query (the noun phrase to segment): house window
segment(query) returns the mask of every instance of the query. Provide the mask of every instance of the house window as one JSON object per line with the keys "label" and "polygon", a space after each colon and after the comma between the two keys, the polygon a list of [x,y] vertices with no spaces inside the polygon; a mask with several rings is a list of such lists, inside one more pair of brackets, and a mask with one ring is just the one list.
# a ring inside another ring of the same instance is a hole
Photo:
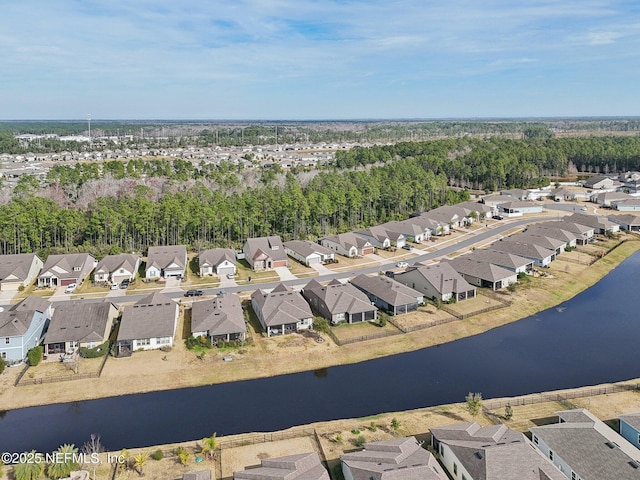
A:
{"label": "house window", "polygon": [[444,457],[444,449],[442,443],[440,446],[440,455],[443,459]]}
{"label": "house window", "polygon": [[0,352],[0,358],[5,359],[7,358],[7,353],[5,352]]}
{"label": "house window", "polygon": [[551,450],[549,450],[549,459],[553,461],[553,451]]}
{"label": "house window", "polygon": [[533,441],[537,446],[539,443],[539,441],[537,436],[535,435],[533,435]]}
{"label": "house window", "polygon": [[150,345],[150,339],[146,338],[148,339],[141,339],[135,340],[135,342],[136,346],[146,346]]}
{"label": "house window", "polygon": [[10,343],[10,339],[11,338],[7,337],[5,339],[5,344],[9,344]]}
{"label": "house window", "polygon": [[168,337],[157,338],[156,343],[159,345],[165,345],[170,343],[170,338]]}
{"label": "house window", "polygon": [[571,474],[571,480],[576,480],[577,478],[575,472],[572,471]]}
{"label": "house window", "polygon": [[454,461],[453,467],[454,475],[457,475],[457,465]]}

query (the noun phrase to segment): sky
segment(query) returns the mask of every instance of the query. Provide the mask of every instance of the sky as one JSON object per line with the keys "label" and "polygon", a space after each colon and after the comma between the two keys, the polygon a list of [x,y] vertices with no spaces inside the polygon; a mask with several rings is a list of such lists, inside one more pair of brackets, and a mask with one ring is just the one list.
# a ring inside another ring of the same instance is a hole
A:
{"label": "sky", "polygon": [[563,0],[234,0],[26,0],[3,2],[0,18],[0,119],[85,119],[88,113],[95,119],[317,120],[328,119],[399,119],[598,116],[640,116],[640,5],[639,1]]}

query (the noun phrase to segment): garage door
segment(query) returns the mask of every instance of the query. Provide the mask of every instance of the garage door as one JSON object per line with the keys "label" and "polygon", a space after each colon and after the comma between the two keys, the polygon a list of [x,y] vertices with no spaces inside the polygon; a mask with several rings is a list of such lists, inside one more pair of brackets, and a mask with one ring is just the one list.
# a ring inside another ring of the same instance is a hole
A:
{"label": "garage door", "polygon": [[17,291],[22,283],[18,282],[5,282],[1,284],[0,285],[0,290],[3,291]]}
{"label": "garage door", "polygon": [[315,256],[315,255],[307,258],[308,262],[308,265],[314,265],[319,264],[321,263],[321,259],[319,256]]}
{"label": "garage door", "polygon": [[224,277],[229,274],[233,274],[235,269],[233,266],[230,266],[226,267],[222,267],[218,268],[218,275],[222,277]]}
{"label": "garage door", "polygon": [[67,286],[73,283],[76,283],[76,279],[63,279],[65,280],[60,280],[60,285],[63,286]]}

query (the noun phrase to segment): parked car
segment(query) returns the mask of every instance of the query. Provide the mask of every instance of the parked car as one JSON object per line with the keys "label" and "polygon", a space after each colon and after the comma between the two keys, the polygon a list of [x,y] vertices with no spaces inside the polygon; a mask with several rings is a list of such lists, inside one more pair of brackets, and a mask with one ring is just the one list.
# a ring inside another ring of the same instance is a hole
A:
{"label": "parked car", "polygon": [[111,284],[110,285],[110,290],[114,290],[118,289],[118,285],[117,283],[113,283]]}
{"label": "parked car", "polygon": [[226,275],[227,279],[233,279],[235,276],[235,274],[233,273],[229,273]]}
{"label": "parked car", "polygon": [[412,246],[408,244],[404,244],[402,247],[403,249],[411,251],[412,250]]}
{"label": "parked car", "polygon": [[385,277],[386,276],[390,278],[393,278],[395,274],[393,271],[386,271],[385,273]]}
{"label": "parked car", "polygon": [[492,217],[494,220],[503,220],[503,217],[499,215],[496,215]]}
{"label": "parked car", "polygon": [[70,293],[74,292],[77,287],[77,285],[76,283],[72,283],[68,285],[65,290],[65,293]]}
{"label": "parked car", "polygon": [[406,262],[400,261],[402,262],[398,262],[396,265],[397,268],[404,268],[408,267],[408,263]]}
{"label": "parked car", "polygon": [[121,282],[120,287],[121,289],[125,289],[129,286],[130,282],[128,279],[126,279]]}
{"label": "parked car", "polygon": [[187,290],[189,291],[185,292],[184,296],[187,297],[202,296],[204,292],[201,290]]}

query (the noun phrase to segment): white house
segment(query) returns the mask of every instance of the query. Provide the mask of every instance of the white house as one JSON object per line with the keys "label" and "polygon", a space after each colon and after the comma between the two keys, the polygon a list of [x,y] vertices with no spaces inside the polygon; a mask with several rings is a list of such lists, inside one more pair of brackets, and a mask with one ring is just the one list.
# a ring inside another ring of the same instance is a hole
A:
{"label": "white house", "polygon": [[187,254],[185,245],[175,245],[171,246],[165,246],[149,247],[147,260],[146,264],[145,275],[147,279],[154,279],[174,277],[180,278],[184,277],[187,264]]}
{"label": "white house", "polygon": [[202,251],[198,256],[198,263],[200,276],[213,275],[217,276],[221,278],[228,275],[235,275],[236,271],[236,255],[234,250],[222,248],[215,248]]}
{"label": "white house", "polygon": [[335,261],[335,253],[327,248],[314,242],[303,240],[294,240],[284,243],[284,249],[286,254],[303,264],[309,266],[316,264],[322,264]]}
{"label": "white house", "polygon": [[132,281],[137,274],[141,261],[140,257],[134,254],[121,254],[119,255],[109,255],[100,260],[94,272],[94,282],[104,282],[119,283],[126,279]]}
{"label": "white house", "polygon": [[43,262],[36,254],[24,254],[4,255],[0,256],[0,290],[5,291],[14,290],[18,290],[20,286],[26,287],[31,284],[43,267]]}
{"label": "white house", "polygon": [[348,232],[332,236],[324,237],[319,240],[321,245],[339,254],[350,258],[374,253],[375,247],[363,237],[358,236],[352,232]]}

